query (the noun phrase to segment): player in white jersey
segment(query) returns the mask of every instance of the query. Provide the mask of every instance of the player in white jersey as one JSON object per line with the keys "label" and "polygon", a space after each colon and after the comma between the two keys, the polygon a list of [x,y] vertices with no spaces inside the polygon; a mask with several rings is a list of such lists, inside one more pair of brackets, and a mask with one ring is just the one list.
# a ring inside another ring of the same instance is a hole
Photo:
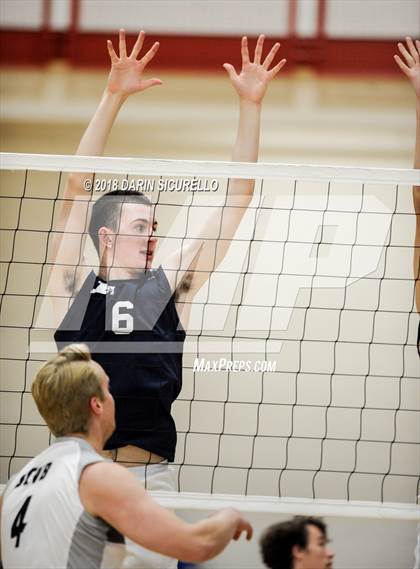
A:
{"label": "player in white jersey", "polygon": [[86,466],[97,462],[102,459],[87,442],[80,438],[62,437],[34,459],[9,483],[5,495],[4,516],[3,555],[5,567],[40,567],[70,568],[119,567],[123,559],[125,550],[123,536],[100,518],[92,516],[85,510],[79,497],[78,488],[81,473]]}
{"label": "player in white jersey", "polygon": [[109,390],[109,380],[101,366],[93,361],[86,346],[72,344],[48,361],[39,371],[32,386],[32,392],[39,410],[56,438],[52,445],[32,460],[8,482],[2,499],[1,525],[2,562],[4,568],[39,569],[91,569],[120,567],[125,554],[124,536],[149,549],[168,556],[194,562],[210,559],[222,551],[231,539],[238,539],[243,531],[250,540],[253,528],[237,511],[227,509],[195,524],[186,523],[154,501],[128,469],[106,460],[99,454],[115,427],[114,402]]}

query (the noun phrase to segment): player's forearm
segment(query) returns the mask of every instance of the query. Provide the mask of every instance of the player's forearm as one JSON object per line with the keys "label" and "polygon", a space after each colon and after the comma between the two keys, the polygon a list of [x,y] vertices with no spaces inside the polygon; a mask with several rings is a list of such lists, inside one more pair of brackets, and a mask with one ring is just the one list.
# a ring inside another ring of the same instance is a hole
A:
{"label": "player's forearm", "polygon": [[232,155],[232,160],[240,162],[256,162],[258,159],[259,148],[260,128],[261,104],[245,100],[240,100],[239,111],[239,119],[237,135]]}
{"label": "player's forearm", "polygon": [[[122,94],[112,93],[105,89],[100,102],[82,138],[76,151],[76,155],[83,156],[99,156],[103,154],[111,129],[125,98]],[[74,194],[82,193],[85,196],[84,182],[87,178],[91,178],[92,174],[75,172],[69,175],[67,189],[67,193]]]}
{"label": "player's forearm", "polygon": [[[415,143],[414,160],[413,167],[416,169],[420,169],[420,96],[416,102],[416,136]],[[417,215],[417,227],[416,244],[419,244],[420,240],[420,184],[413,187],[413,192],[414,208]]]}
{"label": "player's forearm", "polygon": [[[415,141],[414,162],[413,167],[416,169],[420,169],[420,96],[416,102],[416,137]],[[413,200],[415,213],[417,214],[416,227],[416,236],[415,245],[420,247],[420,184],[413,186]],[[415,260],[415,265],[414,269],[416,274],[418,274],[418,268],[416,268],[416,258]],[[420,254],[416,251],[417,256]],[[420,304],[420,297],[418,301]],[[420,305],[418,308],[420,309]]]}
{"label": "player's forearm", "polygon": [[100,102],[77,148],[76,155],[93,156],[98,156],[102,155],[110,132],[119,111],[125,99],[123,95],[116,93],[110,93],[106,88]]}
{"label": "player's forearm", "polygon": [[[239,162],[257,162],[259,151],[260,129],[261,104],[245,100],[240,100],[239,117],[237,136],[232,154],[232,161]],[[244,179],[234,179],[230,181],[229,190],[229,197],[238,196],[247,198],[250,202],[254,188],[254,180]]]}
{"label": "player's forearm", "polygon": [[[413,197],[414,211],[416,215],[416,228],[414,244],[413,265],[413,269],[414,279],[416,280],[415,291],[415,299],[417,310],[420,314],[420,184],[413,187]],[[420,169],[420,97],[418,97],[416,103],[416,136],[414,158],[414,168]]]}
{"label": "player's forearm", "polygon": [[232,509],[225,509],[213,516],[199,522],[192,527],[192,533],[191,544],[197,544],[197,550],[201,552],[199,560],[196,557],[195,561],[205,561],[211,559],[220,553],[225,548],[235,535],[241,514]]}
{"label": "player's forearm", "polygon": [[416,99],[416,140],[415,144],[414,163],[414,168],[420,169],[420,97]]}

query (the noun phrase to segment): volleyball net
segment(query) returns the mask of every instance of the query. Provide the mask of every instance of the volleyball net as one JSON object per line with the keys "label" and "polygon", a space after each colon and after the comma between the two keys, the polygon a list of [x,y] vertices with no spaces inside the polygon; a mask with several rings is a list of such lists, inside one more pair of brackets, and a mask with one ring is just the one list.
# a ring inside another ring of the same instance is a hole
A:
{"label": "volleyball net", "polygon": [[[108,191],[119,189],[142,191],[152,200],[155,219],[159,222],[157,264],[197,233],[213,210],[224,211],[229,179],[255,179],[254,196],[225,256],[193,300],[183,358],[183,388],[172,409],[178,434],[175,468],[180,496],[198,496],[205,501],[211,499],[214,507],[242,497],[262,508],[274,511],[277,505],[300,501],[299,511],[308,512],[309,503],[335,500],[352,505],[373,503],[369,516],[385,503],[396,503],[394,517],[411,517],[419,490],[419,368],[413,263],[416,220],[411,188],[420,183],[419,170],[315,166],[4,154],[1,158],[1,300],[0,335],[1,395],[1,483],[49,444],[51,437],[30,395],[31,382],[41,362],[56,351],[53,335],[56,328],[47,286],[53,266],[52,244],[68,172],[94,172],[85,190],[92,202]],[[96,267],[98,262],[90,240],[79,234],[80,251],[73,264]]]}

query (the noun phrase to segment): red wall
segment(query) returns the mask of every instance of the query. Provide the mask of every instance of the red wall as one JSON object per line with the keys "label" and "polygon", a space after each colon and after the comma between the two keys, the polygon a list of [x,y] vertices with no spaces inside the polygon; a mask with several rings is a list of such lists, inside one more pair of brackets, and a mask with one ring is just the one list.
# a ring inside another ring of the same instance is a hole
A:
{"label": "red wall", "polygon": [[[383,39],[333,39],[326,37],[325,30],[326,0],[318,0],[317,29],[316,38],[298,38],[295,32],[296,24],[296,0],[289,0],[287,37],[278,38],[282,44],[282,52],[288,60],[287,71],[293,70],[297,65],[306,65],[321,73],[347,74],[401,74],[391,57],[396,51],[396,41]],[[4,29],[0,31],[0,65],[43,65],[54,59],[60,58],[68,61],[71,65],[81,67],[97,67],[108,66],[109,60],[105,42],[111,35],[107,32],[83,32],[79,30],[80,0],[71,0],[71,24],[66,31],[53,31],[50,26],[50,0],[43,0],[43,26],[38,30]],[[238,37],[215,37],[176,35],[149,35],[146,45],[151,44],[158,39],[161,43],[159,55],[153,64],[155,68],[182,70],[201,70],[222,71],[220,62],[229,61],[238,62]],[[134,42],[134,35],[128,35],[128,42]]]}

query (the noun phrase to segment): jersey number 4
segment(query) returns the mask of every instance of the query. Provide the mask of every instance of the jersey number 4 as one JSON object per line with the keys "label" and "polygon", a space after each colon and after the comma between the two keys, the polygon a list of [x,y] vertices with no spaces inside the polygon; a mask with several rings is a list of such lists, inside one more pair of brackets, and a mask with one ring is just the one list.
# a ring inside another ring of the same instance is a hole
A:
{"label": "jersey number 4", "polygon": [[128,301],[119,301],[114,304],[112,311],[112,331],[116,334],[129,334],[133,331],[134,327],[134,323],[133,316],[126,312],[121,312],[121,309],[128,310],[132,310],[134,306],[132,302]]}
{"label": "jersey number 4", "polygon": [[13,522],[11,529],[11,539],[16,538],[15,548],[19,547],[21,534],[25,528],[27,524],[24,520],[30,501],[33,496],[28,496],[24,502],[22,506],[18,512]]}

